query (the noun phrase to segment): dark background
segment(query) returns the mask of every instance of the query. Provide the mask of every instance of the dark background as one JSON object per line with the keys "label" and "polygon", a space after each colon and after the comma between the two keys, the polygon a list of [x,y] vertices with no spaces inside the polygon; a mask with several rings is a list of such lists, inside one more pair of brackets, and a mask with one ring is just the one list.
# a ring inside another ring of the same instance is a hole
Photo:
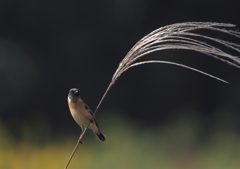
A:
{"label": "dark background", "polygon": [[[239,11],[239,0],[220,1],[216,0],[187,1],[130,0],[119,0],[83,1],[71,0],[67,1],[41,0],[30,1],[26,0],[19,1],[15,0],[0,0],[0,101],[0,118],[13,137],[21,139],[23,133],[19,131],[24,125],[30,126],[37,125],[38,130],[45,130],[44,124],[36,122],[40,119],[51,127],[51,137],[66,132],[78,135],[79,131],[69,112],[67,104],[67,95],[70,88],[76,87],[80,89],[83,100],[94,110],[110,81],[120,62],[133,45],[144,36],[155,29],[169,24],[194,21],[208,21],[230,23],[236,24],[240,28]],[[144,59],[158,58],[160,60],[167,60],[188,65],[227,80],[230,84],[228,85],[195,72],[182,68],[170,65],[156,64],[143,65],[125,72],[111,89],[97,114],[98,119],[103,123],[107,123],[107,111],[113,116],[119,114],[125,115],[129,121],[125,123],[137,122],[142,123],[145,127],[157,124],[171,123],[171,116],[181,117],[185,110],[191,110],[195,112],[194,117],[199,118],[206,130],[211,125],[219,111],[225,110],[222,118],[230,116],[234,119],[239,119],[240,111],[239,97],[240,89],[240,70],[205,55],[195,52],[180,50],[168,50],[145,56]],[[217,34],[212,35],[218,38],[223,38],[236,43],[240,43],[238,39]]]}

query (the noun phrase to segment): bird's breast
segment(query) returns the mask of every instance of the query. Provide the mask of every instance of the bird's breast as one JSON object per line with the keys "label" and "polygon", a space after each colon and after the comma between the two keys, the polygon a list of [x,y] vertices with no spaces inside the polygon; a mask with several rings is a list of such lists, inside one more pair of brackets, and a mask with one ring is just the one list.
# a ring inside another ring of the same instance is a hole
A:
{"label": "bird's breast", "polygon": [[79,101],[75,103],[69,102],[68,101],[70,112],[72,115],[74,119],[78,124],[79,125],[82,127],[86,127],[90,121],[88,120],[92,118],[92,115],[87,111],[83,102]]}

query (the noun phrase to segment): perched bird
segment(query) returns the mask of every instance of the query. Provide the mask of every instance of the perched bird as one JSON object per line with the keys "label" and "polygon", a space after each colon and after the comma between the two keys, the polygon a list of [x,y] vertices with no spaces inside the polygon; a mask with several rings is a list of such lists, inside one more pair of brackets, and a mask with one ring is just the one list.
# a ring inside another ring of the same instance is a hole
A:
{"label": "perched bird", "polygon": [[82,129],[82,130],[88,126],[89,122],[91,122],[88,128],[91,129],[102,142],[106,141],[106,140],[105,136],[101,133],[95,117],[93,117],[93,113],[87,105],[88,104],[85,104],[83,100],[80,98],[79,89],[75,88],[73,88],[69,90],[68,97],[68,103],[70,111],[74,119],[77,123]]}

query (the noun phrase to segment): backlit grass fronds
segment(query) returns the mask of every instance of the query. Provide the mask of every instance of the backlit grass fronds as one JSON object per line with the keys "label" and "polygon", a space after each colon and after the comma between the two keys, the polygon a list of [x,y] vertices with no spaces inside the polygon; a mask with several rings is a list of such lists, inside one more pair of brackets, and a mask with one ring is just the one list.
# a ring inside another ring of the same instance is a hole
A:
{"label": "backlit grass fronds", "polygon": [[144,37],[137,42],[127,54],[120,63],[119,66],[114,74],[110,83],[108,87],[98,105],[93,115],[95,115],[103,100],[111,87],[116,81],[119,76],[124,72],[130,68],[136,66],[148,63],[159,63],[170,64],[186,68],[200,73],[216,79],[221,81],[227,83],[226,81],[207,73],[191,67],[181,64],[173,62],[158,60],[151,60],[140,62],[136,62],[139,58],[152,52],[170,49],[182,49],[195,51],[203,53],[227,63],[240,69],[240,56],[234,56],[216,47],[205,42],[206,41],[211,41],[217,44],[219,44],[231,49],[235,52],[240,53],[240,45],[238,44],[223,40],[204,35],[198,33],[194,33],[194,31],[201,30],[209,30],[226,34],[239,38],[240,38],[240,32],[231,30],[229,29],[236,26],[235,25],[226,23],[200,22],[186,22],[184,23],[179,23],[166,26],[160,28],[155,30]]}
{"label": "backlit grass fronds", "polygon": [[197,51],[208,55],[225,62],[240,69],[240,58],[227,53],[216,47],[203,41],[205,40],[212,41],[218,43],[227,47],[235,51],[240,53],[240,45],[234,43],[204,35],[193,32],[200,29],[204,29],[216,31],[234,36],[240,39],[240,32],[224,29],[236,26],[232,24],[219,23],[205,22],[189,22],[185,23],[179,23],[166,26],[158,29],[152,32],[144,37],[134,45],[121,62],[112,79],[112,82],[115,82],[118,77],[125,71],[132,67],[143,64],[148,63],[158,63],[173,64],[187,68],[217,79],[225,82],[227,82],[223,80],[216,77],[190,67],[184,65],[171,62],[159,61],[160,60],[154,61],[155,60],[134,63],[136,60],[145,55],[157,51],[171,49],[181,49]]}

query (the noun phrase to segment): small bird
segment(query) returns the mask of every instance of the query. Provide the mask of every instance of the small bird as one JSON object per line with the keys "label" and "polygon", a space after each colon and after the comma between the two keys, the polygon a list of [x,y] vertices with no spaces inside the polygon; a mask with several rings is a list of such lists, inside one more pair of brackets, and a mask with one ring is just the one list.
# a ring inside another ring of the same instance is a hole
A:
{"label": "small bird", "polygon": [[74,119],[77,123],[82,129],[82,131],[86,128],[89,123],[90,122],[91,122],[88,128],[91,129],[102,142],[106,141],[106,140],[105,136],[101,133],[95,117],[93,117],[93,113],[88,106],[84,102],[80,97],[79,89],[75,88],[73,88],[69,90],[68,97],[68,103],[70,111]]}

